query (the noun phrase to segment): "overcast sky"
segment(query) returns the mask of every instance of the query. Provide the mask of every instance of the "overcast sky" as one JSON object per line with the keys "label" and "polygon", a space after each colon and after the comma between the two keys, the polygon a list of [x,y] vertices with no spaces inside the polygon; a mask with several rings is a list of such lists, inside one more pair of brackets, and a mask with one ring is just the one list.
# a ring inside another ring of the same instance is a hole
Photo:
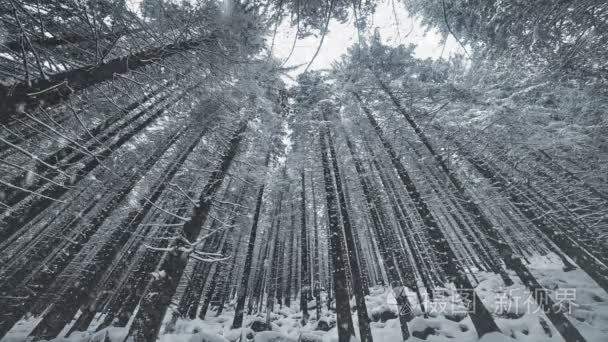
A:
{"label": "overcast sky", "polygon": [[[384,42],[390,45],[407,44],[412,43],[417,45],[416,56],[420,58],[438,58],[442,54],[443,44],[440,44],[440,36],[434,31],[426,32],[419,22],[409,17],[400,0],[379,0],[375,14],[368,21],[368,34],[378,28]],[[311,66],[311,70],[331,68],[331,63],[347,52],[347,48],[353,44],[358,38],[357,33],[352,20],[342,24],[332,19],[329,26],[329,31],[318,55]],[[305,65],[289,73],[292,77],[304,71],[306,66],[312,58],[318,46],[321,37],[310,36],[296,42],[296,48],[285,66],[291,66],[301,64]],[[274,44],[273,54],[281,60],[286,59],[292,47],[296,31],[296,27],[291,27],[285,21],[278,29]],[[462,53],[462,49],[453,37],[449,37],[442,56],[447,57],[455,53]],[[127,6],[135,12],[139,12],[142,0],[127,0]],[[396,15],[394,15],[392,1],[394,1]]]}
{"label": "overcast sky", "polygon": [[[390,0],[385,0],[378,4],[376,12],[368,23],[369,31],[373,32],[375,28],[378,28],[384,42],[393,45],[413,43],[417,45],[416,56],[420,58],[438,58],[441,54],[443,46],[440,42],[440,37],[435,31],[428,32],[415,20],[409,17],[399,0],[395,0],[395,5],[398,23],[397,25]],[[358,39],[357,32],[351,19],[348,23],[341,24],[335,21],[330,22],[329,29],[320,52],[310,69],[322,69],[331,67],[331,63],[339,58]],[[296,42],[296,46],[293,54],[286,65],[289,66],[301,64],[308,64],[312,58],[319,44],[320,37],[310,36]],[[273,54],[281,60],[287,58],[292,47],[296,29],[285,23],[278,28]],[[444,57],[461,52],[461,48],[451,36],[443,53]],[[304,66],[289,74],[294,76],[302,72],[306,67]]]}

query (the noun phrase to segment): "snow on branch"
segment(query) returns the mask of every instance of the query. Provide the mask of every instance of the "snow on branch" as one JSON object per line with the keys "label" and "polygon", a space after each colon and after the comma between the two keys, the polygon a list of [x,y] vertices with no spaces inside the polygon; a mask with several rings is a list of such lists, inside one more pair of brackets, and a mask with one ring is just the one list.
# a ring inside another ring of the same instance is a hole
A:
{"label": "snow on branch", "polygon": [[189,221],[189,218],[186,218],[170,212],[158,206],[146,196],[143,196],[144,199],[153,206],[157,209],[173,217],[185,222]]}
{"label": "snow on branch", "polygon": [[224,227],[228,227],[231,225],[219,219],[211,214],[209,214],[209,218],[210,217],[214,220],[218,222]]}
{"label": "snow on branch", "polygon": [[199,261],[206,262],[218,262],[225,261],[231,258],[233,256],[229,256],[221,258],[202,258],[196,255],[191,255],[192,258]]}
{"label": "snow on branch", "polygon": [[180,194],[182,195],[190,201],[194,206],[198,206],[198,201],[197,201],[191,197],[190,196],[187,192],[182,189],[178,184],[174,183],[169,183],[169,185],[174,187],[178,189]]}
{"label": "snow on branch", "polygon": [[[39,157],[24,149],[16,145],[1,137],[0,136],[0,141],[13,148],[35,161],[40,163],[49,168],[69,178],[71,177],[68,175],[63,171],[54,166],[47,163]],[[14,135],[17,136],[14,132],[4,125],[0,125],[2,128]]]}
{"label": "snow on branch", "polygon": [[[223,256],[223,254],[218,252],[207,252],[195,250],[196,246],[200,244],[200,243],[220,230],[217,230],[198,239],[195,242],[191,242],[182,235],[179,236],[179,240],[186,244],[187,247],[181,246],[177,243],[170,247],[155,247],[145,244],[144,245],[145,248],[150,250],[162,252],[173,252],[178,251],[185,254],[190,258],[203,262],[218,262],[225,261],[231,258],[233,256]],[[153,272],[152,274],[157,280],[163,277],[160,272]],[[155,276],[155,273],[159,276]]]}
{"label": "snow on branch", "polygon": [[169,224],[171,223],[149,223],[147,224],[142,224],[142,226],[146,226],[161,227],[180,227],[184,225],[181,223]]}
{"label": "snow on branch", "polygon": [[0,180],[0,183],[8,187],[9,187],[22,191],[29,193],[33,195],[48,199],[56,202],[63,203],[65,204],[66,202],[62,200],[46,196],[37,192],[32,191],[15,185],[9,183],[2,180]]}
{"label": "snow on branch", "polygon": [[213,201],[218,203],[221,204],[230,205],[235,207],[239,207],[243,209],[250,210],[251,208],[244,206],[240,204],[226,201],[222,201],[214,198]]}
{"label": "snow on branch", "polygon": [[36,172],[30,170],[19,165],[10,162],[5,160],[0,159],[0,163],[6,164],[7,165],[18,169],[23,171],[27,173],[27,175],[31,175],[39,177],[51,183],[64,188],[68,189],[75,188],[73,187],[58,183],[53,180],[42,175]]}

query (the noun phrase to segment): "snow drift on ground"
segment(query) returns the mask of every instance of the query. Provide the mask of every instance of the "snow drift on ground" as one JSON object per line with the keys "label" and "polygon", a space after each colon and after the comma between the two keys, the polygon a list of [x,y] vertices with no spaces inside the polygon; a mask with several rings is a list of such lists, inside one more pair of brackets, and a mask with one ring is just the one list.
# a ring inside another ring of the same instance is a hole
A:
{"label": "snow drift on ground", "polygon": [[[489,334],[478,339],[469,316],[462,314],[462,303],[451,289],[435,291],[446,296],[433,302],[424,302],[428,314],[426,318],[421,314],[419,306],[413,310],[416,316],[409,324],[410,337],[407,342],[427,341],[432,342],[562,342],[563,338],[558,335],[548,319],[538,308],[523,285],[517,282],[509,287],[504,287],[499,276],[487,273],[479,273],[477,291],[486,306],[493,314],[502,333]],[[315,317],[315,302],[311,300],[309,304],[311,317],[306,326],[301,324],[302,315],[297,304],[291,307],[277,307],[271,315],[270,331],[254,331],[265,322],[266,314],[245,316],[244,329],[234,330],[229,329],[234,315],[232,303],[218,316],[211,310],[205,320],[178,320],[174,327],[161,336],[160,342],[237,342],[242,335],[243,341],[266,342],[338,342],[335,313],[328,311],[324,302],[321,317]],[[576,289],[576,296],[569,305],[569,317],[588,342],[608,342],[608,295],[590,277],[580,270],[564,272],[558,258],[550,255],[531,258],[530,268],[544,287],[553,295],[559,289]],[[401,341],[397,304],[391,289],[380,286],[371,288],[366,300],[369,315],[372,320],[371,329],[375,341]],[[95,333],[76,333],[67,338],[58,338],[52,341],[88,342],[123,341],[128,329],[114,327]],[[35,322],[35,318],[19,323],[11,335],[6,337],[2,342],[12,342],[23,341]],[[414,293],[408,293],[411,303],[418,303]],[[357,335],[357,314],[352,313]]]}

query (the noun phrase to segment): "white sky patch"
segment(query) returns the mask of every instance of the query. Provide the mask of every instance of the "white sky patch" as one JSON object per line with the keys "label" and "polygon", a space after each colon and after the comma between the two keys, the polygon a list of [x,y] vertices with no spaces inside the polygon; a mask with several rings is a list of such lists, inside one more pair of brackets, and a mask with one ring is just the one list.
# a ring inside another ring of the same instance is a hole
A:
{"label": "white sky patch", "polygon": [[[463,53],[462,49],[453,37],[449,37],[445,45],[440,43],[442,37],[435,31],[425,32],[419,21],[410,17],[401,3],[397,0],[385,0],[377,4],[376,11],[372,17],[368,19],[368,31],[363,34],[372,34],[377,27],[385,44],[396,46],[400,44],[416,44],[415,57],[436,59],[442,56],[446,58],[456,53]],[[309,70],[330,69],[332,63],[340,58],[358,39],[358,34],[352,19],[343,24],[333,20],[329,23],[329,30],[319,53]],[[312,58],[319,44],[321,36],[311,36],[297,41],[294,52],[286,64],[288,66],[303,65],[289,73],[290,77],[295,77],[304,70]],[[274,44],[273,55],[281,60],[285,60],[289,54],[293,45],[296,31],[296,27],[290,27],[288,22],[284,21],[278,28]],[[141,5],[144,0],[126,0],[127,8],[142,17]],[[229,12],[232,4],[232,0],[223,0],[222,6],[225,12]],[[195,4],[198,0],[187,0]],[[271,38],[267,42],[270,46]],[[394,14],[392,1],[394,2]]]}
{"label": "white sky patch", "polygon": [[[409,17],[408,13],[399,2],[395,1],[396,14],[398,25],[396,23],[392,5],[390,0],[379,3],[372,18],[368,19],[368,32],[373,33],[377,27],[385,44],[391,45],[408,44],[412,43],[418,46],[415,51],[416,57],[438,59],[441,55],[443,50],[443,57],[446,58],[456,53],[464,53],[453,37],[449,37],[444,49],[441,43],[441,36],[435,31],[426,32],[417,19]],[[343,24],[333,20],[329,23],[329,29],[320,52],[311,66],[309,70],[329,69],[334,61],[347,52],[347,48],[354,44],[358,39],[358,34],[352,19]],[[292,66],[300,64],[305,64],[289,74],[294,77],[303,71],[312,58],[318,46],[321,37],[310,36],[304,39],[297,41],[294,52],[285,66]],[[296,30],[295,26],[290,28],[288,23],[284,22],[278,28],[273,50],[273,54],[281,60],[285,60],[289,54],[293,45]]]}
{"label": "white sky patch", "polygon": [[143,1],[144,0],[127,0],[126,3],[126,7],[132,12],[136,14],[141,17],[142,13],[141,9],[141,5]]}

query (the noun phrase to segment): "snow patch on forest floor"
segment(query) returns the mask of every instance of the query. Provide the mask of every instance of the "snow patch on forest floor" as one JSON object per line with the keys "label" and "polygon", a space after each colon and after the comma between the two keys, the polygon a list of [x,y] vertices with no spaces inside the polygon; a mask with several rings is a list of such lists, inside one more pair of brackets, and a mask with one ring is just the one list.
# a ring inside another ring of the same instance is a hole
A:
{"label": "snow patch on forest floor", "polygon": [[531,263],[529,267],[543,287],[549,289],[554,290],[550,294],[555,301],[555,295],[559,289],[565,290],[574,289],[575,298],[571,301],[569,317],[576,327],[589,342],[595,341],[600,342],[608,341],[608,294],[602,289],[597,284],[591,277],[582,270],[578,268],[572,271],[564,272],[562,263],[557,256],[552,254],[546,257],[542,257],[538,256],[530,258]]}
{"label": "snow patch on forest floor", "polygon": [[[446,297],[441,300],[446,305],[426,305],[429,315],[428,319],[419,314],[409,324],[409,332],[420,337],[409,337],[408,342],[428,341],[433,342],[501,342],[505,341],[530,342],[559,342],[564,341],[536,304],[523,284],[519,282],[506,288],[497,274],[480,273],[476,275],[480,282],[476,290],[488,309],[494,314],[497,323],[503,334],[490,334],[478,339],[469,316],[458,315],[462,309],[461,302],[446,289]],[[608,342],[608,295],[581,269],[565,272],[558,257],[551,255],[530,258],[530,268],[542,285],[547,289],[554,300],[559,301],[555,296],[559,291],[574,289],[575,296],[569,298],[568,316],[588,342]],[[297,305],[291,308],[284,308],[272,314],[272,332],[255,332],[254,342],[295,342],[299,341],[326,342],[338,341],[336,328],[332,327],[329,331],[316,330],[318,322],[315,316],[314,302],[311,302],[311,319],[305,326],[301,326],[301,313],[297,312]],[[174,342],[178,341],[197,342],[236,341],[240,333],[229,330],[233,313],[229,310],[218,317],[210,317],[205,320],[179,321],[174,331],[162,337],[161,342]],[[374,320],[371,324],[372,333],[375,341],[401,341],[401,332],[398,318],[383,319],[389,317],[396,317],[398,309],[391,290],[383,287],[374,287],[365,299],[370,317]],[[335,326],[335,314],[328,312],[324,305],[321,320]],[[246,316],[245,326],[250,326],[254,320],[264,320],[263,316]],[[407,293],[410,300],[417,303],[415,293]],[[357,314],[353,313],[354,324],[357,328]],[[413,313],[421,314],[418,306]]]}
{"label": "snow patch on forest floor", "polygon": [[[493,313],[497,324],[504,334],[491,334],[478,339],[469,316],[462,315],[462,302],[451,289],[436,291],[435,303],[425,302],[428,317],[422,317],[419,305],[413,311],[417,315],[409,324],[410,337],[407,342],[504,342],[559,342],[564,341],[535,303],[523,285],[517,282],[512,286],[504,287],[500,277],[490,273],[479,273],[475,275],[480,282],[477,288],[477,292],[489,311]],[[291,307],[282,307],[271,314],[271,331],[256,332],[251,329],[260,330],[255,326],[265,322],[266,314],[245,316],[243,330],[230,330],[234,313],[233,305],[229,305],[218,317],[214,311],[210,311],[205,320],[178,320],[171,330],[161,336],[160,342],[217,342],[238,341],[240,335],[252,337],[241,341],[268,342],[338,342],[335,313],[328,311],[324,301],[320,319],[316,318],[315,301],[310,301],[310,320],[305,326],[301,325],[302,316],[297,303]],[[584,272],[578,269],[564,273],[560,259],[551,255],[530,258],[530,269],[555,300],[557,293],[574,289],[574,296],[568,302],[569,317],[588,342],[608,342],[608,295]],[[398,317],[398,308],[391,289],[375,286],[366,298],[367,309],[372,320],[371,329],[375,341],[401,341],[401,332]],[[126,328],[109,328],[96,333],[76,333],[68,338],[56,339],[52,341],[89,342],[123,341],[126,332]],[[414,293],[408,293],[411,303],[418,303]],[[357,314],[353,313],[355,329],[358,336]],[[5,341],[23,341],[24,335],[18,340],[14,334],[13,339],[9,338]],[[26,327],[29,322],[21,321]],[[330,330],[322,329],[325,324]],[[437,299],[437,294],[445,296]]]}

